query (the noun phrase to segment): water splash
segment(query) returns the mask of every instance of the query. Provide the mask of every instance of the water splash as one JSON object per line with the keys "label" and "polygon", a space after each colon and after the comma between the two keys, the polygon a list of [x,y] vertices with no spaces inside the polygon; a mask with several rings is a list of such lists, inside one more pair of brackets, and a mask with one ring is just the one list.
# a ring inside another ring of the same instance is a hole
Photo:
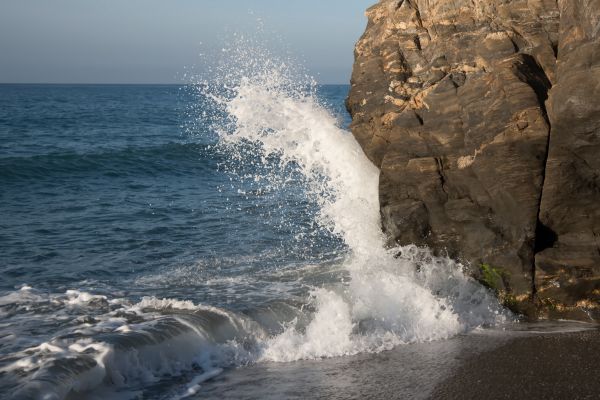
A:
{"label": "water splash", "polygon": [[[253,43],[240,42],[230,51],[216,76],[220,79],[200,83],[198,87],[203,96],[212,100],[214,109],[219,110],[212,127],[219,137],[219,147],[229,152],[235,161],[231,172],[238,174],[246,166],[251,166],[247,171],[261,171],[252,179],[268,181],[280,191],[286,190],[285,182],[297,174],[302,176],[306,195],[317,207],[314,223],[344,241],[347,248],[344,267],[351,279],[330,287],[316,288],[311,292],[309,301],[317,310],[308,326],[290,323],[282,334],[273,336],[267,340],[260,358],[275,361],[289,361],[297,359],[345,355],[387,349],[402,343],[443,339],[482,326],[495,325],[509,320],[511,316],[486,289],[464,275],[462,266],[448,259],[433,256],[430,251],[412,246],[394,249],[386,248],[379,217],[378,182],[379,171],[367,158],[351,134],[338,126],[338,121],[316,97],[314,81],[285,60],[279,59]],[[268,168],[256,168],[257,162]]]}
{"label": "water splash", "polygon": [[[316,83],[291,60],[279,58],[252,42],[242,39],[222,52],[222,59],[195,85],[203,104],[197,111],[200,125],[211,124],[217,143],[213,150],[229,157],[225,167],[237,185],[237,177],[260,188],[247,194],[262,199],[264,190],[280,194],[270,200],[285,199],[285,191],[296,190],[301,182],[307,215],[303,222],[288,214],[286,223],[292,228],[304,224],[293,246],[305,243],[306,249],[331,236],[344,245],[327,250],[338,254],[293,267],[311,290],[286,298],[286,288],[279,299],[249,304],[247,309],[233,311],[172,299],[112,297],[79,291],[49,294],[27,287],[0,298],[0,318],[10,340],[0,344],[0,380],[4,389],[15,393],[15,398],[34,398],[46,393],[58,398],[86,398],[86,394],[106,389],[106,399],[125,389],[140,393],[164,379],[187,380],[188,384],[173,397],[182,398],[196,394],[202,382],[228,368],[265,360],[281,362],[382,351],[401,344],[442,339],[483,326],[492,326],[512,319],[487,290],[463,274],[462,265],[415,246],[386,249],[379,221],[378,173],[350,133],[339,127],[338,121],[318,99]],[[234,291],[247,277],[200,275],[198,266],[137,280],[140,284],[179,279],[187,282],[189,274],[200,277],[205,289],[211,285],[206,276],[221,280],[215,286]],[[290,282],[288,265],[269,276],[270,287],[258,286],[262,292],[278,293],[282,283]],[[336,270],[326,281],[318,269]],[[247,300],[250,294],[240,288],[238,294]]]}

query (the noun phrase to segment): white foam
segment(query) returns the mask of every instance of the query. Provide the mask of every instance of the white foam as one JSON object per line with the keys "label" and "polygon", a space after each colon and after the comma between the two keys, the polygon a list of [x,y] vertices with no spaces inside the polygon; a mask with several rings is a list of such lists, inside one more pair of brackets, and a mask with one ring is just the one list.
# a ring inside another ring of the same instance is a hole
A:
{"label": "white foam", "polygon": [[[307,194],[319,207],[317,224],[342,239],[350,250],[344,266],[352,279],[337,291],[322,289],[313,291],[311,300],[317,310],[307,327],[291,323],[283,333],[268,340],[260,357],[271,361],[289,361],[298,359],[336,356],[366,351],[379,351],[403,343],[444,339],[483,325],[494,325],[512,318],[488,291],[463,274],[461,265],[447,259],[433,257],[428,250],[411,246],[401,249],[386,250],[380,222],[378,191],[378,170],[367,158],[351,134],[337,126],[337,119],[317,100],[312,80],[305,80],[283,61],[276,60],[267,51],[240,43],[225,64],[225,71],[217,85],[203,84],[198,87],[227,117],[216,121],[214,128],[220,137],[220,144],[230,150],[238,163],[249,162],[255,170],[255,154],[249,154],[247,143],[265,165],[272,167],[273,158],[280,160],[277,166],[253,178],[254,181],[268,181],[284,190],[291,165],[304,176]],[[393,257],[400,250],[404,251],[402,258]]]}
{"label": "white foam", "polygon": [[[428,250],[412,246],[386,250],[379,220],[378,171],[365,156],[351,134],[338,126],[337,121],[317,99],[312,81],[294,72],[291,66],[251,46],[239,44],[236,50],[225,52],[228,56],[215,84],[200,84],[201,91],[223,114],[216,113],[213,120],[221,142],[239,162],[262,163],[263,168],[254,164],[247,175],[256,170],[263,172],[248,178],[255,182],[268,182],[271,190],[285,190],[288,182],[302,175],[308,197],[318,208],[315,225],[342,239],[348,252],[339,257],[343,272],[339,282],[323,282],[312,289],[302,309],[287,310],[295,319],[276,317],[282,328],[269,334],[250,318],[217,308],[184,300],[145,297],[133,305],[129,299],[108,297],[78,290],[57,294],[42,294],[27,286],[0,298],[0,306],[8,305],[0,316],[11,330],[6,337],[19,337],[23,344],[13,344],[9,360],[3,360],[1,372],[21,377],[28,393],[50,393],[62,399],[70,392],[114,393],[103,386],[121,387],[155,382],[165,376],[179,376],[194,370],[203,372],[190,381],[177,398],[192,397],[200,388],[200,384],[228,367],[263,360],[283,362],[382,351],[402,344],[443,339],[483,326],[502,323],[511,317],[488,291],[463,274],[461,265],[447,259],[432,256]],[[32,326],[50,321],[57,331],[24,338],[32,329],[19,331],[21,324]],[[55,363],[74,363],[55,383],[45,376]],[[215,277],[203,287],[222,284],[222,277]],[[327,267],[310,265],[300,267],[314,275],[314,269]],[[146,281],[152,283],[163,280],[161,275]],[[287,269],[272,276],[289,274]]]}
{"label": "white foam", "polygon": [[[30,308],[35,308],[36,303],[53,305],[59,313],[70,312],[71,322],[47,341],[23,349],[10,355],[1,368],[0,373],[20,375],[23,380],[15,398],[27,398],[47,393],[60,400],[70,393],[86,393],[90,391],[104,391],[111,398],[109,388],[116,389],[155,382],[167,376],[177,376],[201,368],[204,372],[196,377],[188,386],[187,395],[198,389],[201,382],[215,376],[223,370],[219,366],[237,365],[249,358],[242,342],[238,343],[237,338],[250,337],[260,338],[265,335],[256,325],[242,317],[217,308],[174,299],[147,297],[132,305],[125,299],[113,299],[76,290],[69,290],[63,294],[41,294],[30,288],[6,295],[4,300]],[[71,324],[80,316],[88,317],[90,310],[85,304],[100,299],[115,305],[113,310],[101,309],[93,317],[93,323]],[[59,377],[52,372],[56,365],[61,372]],[[130,320],[123,315],[133,316]]]}
{"label": "white foam", "polygon": [[320,289],[312,293],[319,311],[316,314],[304,333],[298,332],[294,322],[282,333],[265,341],[265,347],[260,357],[261,360],[276,361],[291,361],[303,358],[316,358],[328,356],[341,356],[353,353],[353,344],[350,338],[354,325],[352,321],[350,306],[338,295],[330,290]]}
{"label": "white foam", "polygon": [[200,383],[213,378],[217,376],[223,372],[223,369],[219,368],[216,368],[195,377],[187,386],[183,394],[178,395],[173,398],[173,400],[178,400],[182,399],[187,398],[194,395],[199,391],[201,387]]}
{"label": "white foam", "polygon": [[379,223],[378,170],[366,157],[352,136],[337,126],[337,119],[321,106],[314,95],[303,93],[304,85],[294,88],[281,71],[260,71],[253,77],[242,77],[234,97],[228,101],[220,99],[228,114],[236,123],[233,131],[220,130],[222,143],[234,145],[246,141],[259,143],[263,153],[263,159],[275,155],[281,157],[281,171],[289,163],[295,163],[308,182],[308,195],[318,202],[320,209],[320,224],[343,238],[354,252],[372,253],[373,248],[382,248],[383,239]]}
{"label": "white foam", "polygon": [[78,290],[67,290],[65,294],[68,296],[67,304],[77,306],[87,305],[89,302],[97,300],[102,300],[106,301],[107,300],[106,296],[96,295],[91,294],[87,292]]}
{"label": "white foam", "polygon": [[36,293],[35,293],[30,286],[24,285],[20,290],[11,292],[5,295],[0,297],[0,306],[3,306],[11,304],[20,304],[26,302],[32,302],[39,301],[43,298]]}
{"label": "white foam", "polygon": [[134,305],[133,309],[143,309],[147,308],[159,310],[171,309],[188,310],[196,310],[200,307],[191,301],[186,300],[182,300],[163,298],[158,298],[151,296],[144,296],[139,302]]}

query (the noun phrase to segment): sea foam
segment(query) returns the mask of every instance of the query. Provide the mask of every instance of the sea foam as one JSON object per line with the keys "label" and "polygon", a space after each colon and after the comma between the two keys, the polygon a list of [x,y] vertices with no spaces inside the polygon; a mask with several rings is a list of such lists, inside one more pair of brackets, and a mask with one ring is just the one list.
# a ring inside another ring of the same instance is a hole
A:
{"label": "sea foam", "polygon": [[[227,167],[236,185],[236,175],[268,186],[269,191],[288,191],[290,181],[301,182],[307,202],[316,207],[306,228],[325,232],[343,244],[334,261],[336,272],[325,281],[317,271],[332,267],[331,259],[297,267],[297,273],[311,275],[305,298],[284,298],[264,304],[249,304],[242,313],[183,300],[147,297],[133,301],[125,296],[98,295],[79,290],[50,294],[26,287],[0,298],[0,317],[9,330],[4,336],[13,339],[0,360],[0,371],[16,398],[34,398],[44,394],[52,398],[91,398],[100,392],[109,398],[130,389],[132,398],[166,377],[180,377],[189,382],[173,394],[173,398],[191,397],[201,389],[202,382],[221,373],[223,369],[264,361],[285,362],[383,351],[407,343],[440,340],[484,326],[496,326],[512,319],[489,291],[465,275],[460,264],[446,258],[433,256],[429,250],[412,246],[388,248],[381,230],[378,193],[379,171],[365,155],[351,134],[340,126],[339,121],[317,97],[315,81],[298,71],[293,62],[275,57],[252,43],[240,42],[224,53],[224,59],[193,87],[210,107],[197,117],[210,122],[219,142],[214,149],[231,157]],[[40,326],[48,327],[48,331],[28,336]],[[281,285],[273,274],[273,287]],[[261,196],[260,190],[245,195]],[[157,279],[170,279],[168,272]],[[283,269],[280,279],[291,272]],[[234,290],[235,278],[227,288]],[[184,277],[195,271],[183,271]],[[139,283],[154,281],[149,277]]]}
{"label": "sea foam", "polygon": [[215,83],[202,82],[198,87],[203,94],[212,99],[221,116],[214,121],[214,129],[219,135],[220,145],[233,154],[237,165],[256,161],[256,154],[249,155],[248,144],[265,164],[271,166],[258,179],[278,183],[285,182],[291,166],[303,176],[307,196],[317,205],[316,224],[343,240],[348,249],[343,266],[350,276],[349,281],[313,290],[308,300],[316,310],[308,326],[287,325],[284,332],[267,338],[259,358],[274,361],[290,361],[298,359],[338,356],[388,349],[400,344],[443,339],[483,326],[493,326],[513,318],[486,289],[464,274],[462,265],[446,258],[433,256],[429,250],[412,246],[388,248],[381,230],[378,193],[379,171],[368,159],[352,135],[339,126],[338,121],[317,98],[313,81],[300,73],[287,63],[252,45],[240,43],[228,55],[227,61],[218,68],[220,80]]}

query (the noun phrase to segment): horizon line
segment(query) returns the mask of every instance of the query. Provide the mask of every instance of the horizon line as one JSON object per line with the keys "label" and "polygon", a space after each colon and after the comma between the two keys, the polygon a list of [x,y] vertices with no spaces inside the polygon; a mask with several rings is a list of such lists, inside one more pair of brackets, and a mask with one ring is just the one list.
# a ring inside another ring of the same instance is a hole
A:
{"label": "horizon line", "polygon": [[[191,82],[185,83],[186,82],[179,83],[169,82],[171,83],[151,82],[0,82],[0,85],[65,85],[82,86],[89,85],[87,86],[96,85],[130,85],[132,86],[137,85],[176,86],[194,85],[195,83]],[[350,82],[345,83],[317,83],[317,85],[346,85],[350,86]]]}

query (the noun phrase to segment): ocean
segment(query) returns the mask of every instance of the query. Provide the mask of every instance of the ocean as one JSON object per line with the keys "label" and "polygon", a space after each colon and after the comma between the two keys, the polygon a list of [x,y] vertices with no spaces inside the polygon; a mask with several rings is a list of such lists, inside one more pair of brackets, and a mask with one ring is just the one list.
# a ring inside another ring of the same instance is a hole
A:
{"label": "ocean", "polygon": [[[232,69],[225,62],[207,78],[180,85],[0,85],[0,397],[19,399],[343,398],[397,395],[424,399],[454,364],[459,352],[484,346],[485,338],[516,322],[516,317],[499,305],[493,293],[462,273],[462,265],[415,246],[390,247],[379,228],[378,173],[347,129],[351,121],[344,106],[348,85],[319,85],[280,62],[262,62]],[[414,379],[429,373],[425,387]]]}

